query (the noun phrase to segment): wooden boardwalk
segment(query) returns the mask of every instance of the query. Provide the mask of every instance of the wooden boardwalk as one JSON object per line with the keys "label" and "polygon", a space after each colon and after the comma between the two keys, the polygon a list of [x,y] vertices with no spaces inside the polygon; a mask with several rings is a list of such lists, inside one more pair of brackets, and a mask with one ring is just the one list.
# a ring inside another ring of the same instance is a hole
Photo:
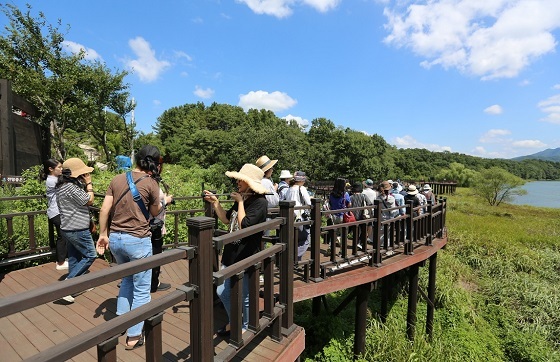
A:
{"label": "wooden boardwalk", "polygon": [[[77,296],[73,304],[57,301],[41,305],[0,319],[0,361],[17,361],[24,360],[40,352],[105,322],[115,317],[118,289],[116,281],[101,286]],[[327,294],[339,290],[351,288],[374,281],[428,259],[446,245],[446,237],[442,239],[435,239],[432,246],[419,245],[415,248],[413,255],[406,255],[398,248],[393,256],[384,258],[381,267],[369,267],[366,260],[330,273],[328,278],[319,282],[304,282],[301,273],[295,272],[293,298],[295,302]],[[234,360],[239,361],[295,361],[305,348],[305,331],[298,326],[296,332],[279,342],[261,334],[251,341]],[[164,361],[179,361],[190,360],[189,336],[190,332],[189,304],[184,302],[166,310],[163,319],[163,344],[162,349]],[[55,271],[54,262],[16,271],[0,275],[0,297],[6,297],[65,279],[66,271]],[[185,284],[188,280],[188,261],[180,260],[162,267],[161,280],[172,284],[172,288]],[[118,361],[142,361],[146,359],[144,347],[129,352],[124,350],[124,335],[119,340],[117,351]],[[97,361],[97,350],[92,348],[74,357],[72,361]],[[215,330],[225,323],[225,314],[219,303],[214,303]],[[99,258],[90,269],[92,273],[109,267],[109,263]],[[217,336],[214,340],[216,354],[227,347],[227,341]],[[152,299],[157,299],[164,295],[167,291],[152,294]],[[322,251],[321,262],[329,262]]]}

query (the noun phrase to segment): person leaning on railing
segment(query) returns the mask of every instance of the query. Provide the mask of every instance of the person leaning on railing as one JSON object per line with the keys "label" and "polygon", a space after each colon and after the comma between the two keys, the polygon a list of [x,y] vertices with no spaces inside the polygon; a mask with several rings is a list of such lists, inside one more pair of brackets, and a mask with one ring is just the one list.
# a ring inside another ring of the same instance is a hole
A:
{"label": "person leaning on railing", "polygon": [[[266,221],[267,211],[267,201],[264,195],[268,190],[261,183],[264,173],[260,168],[252,164],[245,164],[239,172],[225,172],[226,176],[237,180],[237,192],[232,192],[231,196],[235,201],[229,210],[225,211],[216,196],[208,190],[204,190],[204,199],[212,204],[219,219],[225,224],[229,224],[230,231],[246,228]],[[261,231],[224,246],[222,258],[222,268],[229,266],[254,254],[259,251],[263,232]],[[230,279],[228,277],[223,284],[217,287],[217,293],[225,308],[228,316],[228,323],[217,331],[218,336],[226,336],[230,335],[229,321],[231,317],[230,303],[231,293]],[[249,283],[248,274],[245,272],[243,280],[243,330],[247,330],[249,314]]]}

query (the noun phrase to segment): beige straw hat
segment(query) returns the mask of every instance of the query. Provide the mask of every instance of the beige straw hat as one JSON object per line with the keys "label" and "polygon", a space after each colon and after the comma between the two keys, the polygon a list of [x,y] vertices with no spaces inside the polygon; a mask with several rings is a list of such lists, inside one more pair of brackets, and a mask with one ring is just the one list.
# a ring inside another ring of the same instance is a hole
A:
{"label": "beige straw hat", "polygon": [[253,191],[259,194],[264,194],[269,191],[262,185],[261,181],[265,173],[258,167],[252,164],[245,164],[240,170],[239,172],[231,171],[224,172],[226,176],[239,180],[245,181]]}
{"label": "beige straw hat", "polygon": [[62,164],[63,168],[70,169],[71,173],[71,177],[75,178],[79,176],[87,173],[91,173],[94,169],[93,167],[88,167],[81,159],[77,158],[69,158]]}
{"label": "beige straw hat", "polygon": [[261,156],[255,163],[263,172],[265,172],[274,166],[278,161],[279,160],[271,160],[265,155]]}

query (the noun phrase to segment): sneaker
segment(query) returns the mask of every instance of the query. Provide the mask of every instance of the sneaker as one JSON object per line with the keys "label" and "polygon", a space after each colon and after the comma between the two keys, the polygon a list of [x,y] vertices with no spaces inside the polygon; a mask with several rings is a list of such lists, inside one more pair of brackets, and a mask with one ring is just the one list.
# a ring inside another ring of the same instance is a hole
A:
{"label": "sneaker", "polygon": [[162,283],[161,281],[158,285],[157,289],[154,291],[150,291],[153,292],[164,291],[169,289],[171,288],[171,284],[167,283]]}
{"label": "sneaker", "polygon": [[64,263],[60,265],[57,262],[56,266],[56,270],[67,270],[68,268],[68,261],[65,261]]}
{"label": "sneaker", "polygon": [[68,295],[61,298],[61,299],[68,303],[74,303],[75,300],[73,296],[72,295]]}

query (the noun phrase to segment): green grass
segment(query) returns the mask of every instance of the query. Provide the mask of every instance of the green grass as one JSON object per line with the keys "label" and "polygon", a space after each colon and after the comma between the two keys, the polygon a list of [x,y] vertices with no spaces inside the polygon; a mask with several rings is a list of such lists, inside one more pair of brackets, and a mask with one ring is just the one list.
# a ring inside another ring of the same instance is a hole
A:
{"label": "green grass", "polygon": [[[407,278],[401,278],[400,291],[394,299],[389,316],[384,325],[379,320],[379,293],[375,290],[370,297],[370,317],[366,340],[366,352],[361,360],[366,361],[560,361],[559,347],[560,343],[560,209],[542,208],[504,204],[494,208],[471,195],[469,189],[459,189],[456,195],[448,197],[448,212],[447,216],[448,246],[438,253],[436,304],[433,338],[429,341],[425,333],[426,303],[421,297],[418,304],[415,340],[412,344],[406,337],[407,289]],[[339,316],[334,318],[325,312],[317,318],[310,318],[310,303],[300,303],[296,308],[296,322],[306,328],[306,350],[303,357],[308,361],[351,361],[353,352],[354,304],[349,305]],[[329,303],[335,306],[343,299],[347,291],[328,296]],[[421,268],[420,286],[427,291],[427,268]]]}

